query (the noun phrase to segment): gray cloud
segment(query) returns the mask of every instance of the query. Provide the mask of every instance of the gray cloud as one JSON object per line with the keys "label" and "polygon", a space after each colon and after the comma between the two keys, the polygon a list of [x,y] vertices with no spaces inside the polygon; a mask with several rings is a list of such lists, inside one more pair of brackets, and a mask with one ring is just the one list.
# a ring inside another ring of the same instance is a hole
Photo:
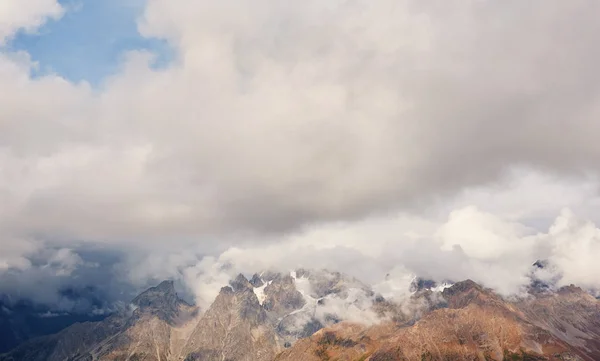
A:
{"label": "gray cloud", "polygon": [[[281,5],[267,0],[212,6],[211,2],[151,1],[141,22],[145,34],[167,37],[177,48],[179,57],[168,70],[150,70],[143,54],[131,54],[122,72],[109,79],[99,94],[52,76],[30,81],[4,103],[3,161],[6,177],[2,185],[9,204],[15,203],[13,224],[17,229],[59,234],[65,237],[116,238],[180,237],[237,231],[287,231],[312,222],[361,218],[375,212],[414,205],[430,198],[494,180],[511,166],[527,164],[553,171],[590,171],[598,159],[595,67],[599,56],[595,42],[598,8],[595,2],[533,2],[526,6],[518,3],[466,2],[451,8],[437,2],[385,1],[374,4],[359,1],[325,5],[320,2]],[[25,70],[4,81],[5,87],[13,90]],[[11,189],[18,181],[25,181],[20,192]]]}
{"label": "gray cloud", "polygon": [[[396,263],[437,276],[432,267],[466,278],[483,268],[497,265],[497,279],[481,279],[506,291],[518,288],[523,267],[540,254],[552,257],[565,268],[575,267],[571,259],[561,256],[562,238],[546,228],[565,205],[596,221],[596,165],[600,160],[598,109],[600,48],[598,43],[600,4],[594,1],[472,1],[450,2],[404,0],[282,3],[270,0],[221,1],[149,0],[139,24],[142,35],[165,38],[176,50],[176,59],[164,70],[151,69],[152,54],[137,51],[124,55],[123,69],[94,90],[87,83],[73,84],[57,75],[30,78],[32,64],[27,54],[0,49],[0,126],[0,269],[27,271],[36,267],[30,260],[47,248],[72,249],[74,259],[81,244],[105,244],[129,254],[120,266],[135,285],[164,276],[195,280],[189,270],[204,255],[226,258],[238,249],[246,256],[233,259],[242,263],[259,243],[272,252],[268,262],[247,265],[247,269],[312,259],[314,264],[353,270],[348,264],[361,264],[361,274],[375,279]],[[35,29],[48,17],[58,17],[62,11],[55,1],[40,0],[28,9],[11,0],[14,15],[0,17],[0,43],[7,42],[18,29]],[[371,243],[374,236],[388,240],[376,248],[383,253],[404,252],[404,256],[385,257],[357,244]],[[538,245],[542,240],[529,238],[534,232],[551,233],[555,254]],[[141,261],[167,249],[176,254],[166,263]],[[483,256],[506,252],[516,264],[499,263]],[[495,196],[497,188],[511,187],[510,198]],[[573,279],[588,282],[584,268],[573,272]],[[304,236],[321,232],[319,243],[311,243]],[[285,247],[298,243],[298,254],[288,255]],[[333,239],[335,227],[344,227],[344,237]],[[558,192],[555,203],[542,190]],[[83,267],[78,260],[69,267]],[[598,252],[581,246],[582,252]]]}

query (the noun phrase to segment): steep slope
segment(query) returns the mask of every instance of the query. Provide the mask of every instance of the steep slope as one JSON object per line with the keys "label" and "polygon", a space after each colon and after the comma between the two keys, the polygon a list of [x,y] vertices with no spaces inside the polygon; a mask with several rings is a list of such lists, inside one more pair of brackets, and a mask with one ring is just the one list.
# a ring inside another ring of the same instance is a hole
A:
{"label": "steep slope", "polygon": [[313,270],[299,269],[284,275],[271,273],[266,275],[268,281],[264,291],[265,295],[265,309],[279,336],[284,342],[284,346],[288,347],[301,338],[307,337],[322,328],[352,317],[378,319],[378,315],[373,308],[375,296],[370,287],[353,278],[337,272],[332,272],[325,270]]}
{"label": "steep slope", "polygon": [[103,360],[135,360],[164,361],[169,359],[172,353],[171,346],[171,338],[172,330],[187,319],[192,318],[197,310],[180,299],[177,295],[172,281],[164,281],[156,287],[152,287],[135,298],[132,302],[133,307],[136,307],[127,321],[123,330],[106,339],[87,353],[82,359],[91,358]]}
{"label": "steep slope", "polygon": [[[533,323],[517,305],[509,302],[471,281],[458,283],[442,292],[448,303],[448,308],[437,309],[430,312],[412,326],[389,322],[369,327],[354,324],[342,323],[318,332],[309,338],[300,341],[293,347],[285,351],[276,358],[280,361],[359,360],[384,361],[413,360],[598,360],[595,354],[590,350],[568,342],[554,335],[551,331]],[[598,305],[586,302],[580,311],[586,314]],[[560,319],[567,323],[566,316]],[[545,307],[538,303],[538,307]]]}
{"label": "steep slope", "polygon": [[175,292],[173,282],[165,281],[159,285],[151,288],[138,296],[132,301],[133,311],[119,313],[99,322],[92,322],[75,324],[57,334],[36,339],[22,345],[6,355],[0,356],[0,360],[26,361],[31,360],[39,361],[114,360],[167,360],[170,354],[170,340],[171,330],[183,320],[194,316],[195,308],[187,304],[178,298]]}
{"label": "steep slope", "polygon": [[600,303],[597,299],[581,289],[571,285],[560,289],[554,293],[548,292],[524,299],[517,304],[518,308],[523,311],[529,321],[539,327],[549,331],[553,336],[579,349],[594,360],[600,360]]}
{"label": "steep slope", "polygon": [[[282,318],[304,306],[305,300],[295,286],[294,280],[288,275],[272,273],[262,286],[263,296],[260,302],[255,288],[243,275],[239,275],[229,286],[223,288],[209,309],[203,314],[199,314],[196,308],[187,304],[177,297],[172,281],[166,281],[142,293],[131,302],[132,309],[110,317],[102,322],[76,324],[55,335],[34,340],[25,344],[6,355],[0,356],[0,360],[152,360],[247,360],[272,360],[276,353],[286,344],[278,335],[276,329]],[[264,282],[255,278],[253,283]]]}
{"label": "steep slope", "polygon": [[[241,274],[224,288],[204,314],[199,314],[197,309],[178,298],[172,282],[166,281],[140,294],[131,302],[132,310],[111,317],[103,322],[74,325],[53,336],[37,339],[0,358],[0,360],[163,360],[272,360],[276,353],[295,343],[298,339],[309,336],[321,328],[343,320],[347,309],[360,313],[372,306],[373,294],[367,286],[355,280],[335,272],[298,270],[287,274],[268,272],[252,277],[250,282]],[[372,311],[373,318],[377,313]]]}
{"label": "steep slope", "polygon": [[267,315],[254,292],[252,286],[243,275],[239,275],[228,287],[223,287],[214,302],[197,324],[188,341],[180,354],[186,356],[185,361],[199,360],[208,361],[216,360],[263,361],[272,360],[279,349],[277,337],[267,320]]}

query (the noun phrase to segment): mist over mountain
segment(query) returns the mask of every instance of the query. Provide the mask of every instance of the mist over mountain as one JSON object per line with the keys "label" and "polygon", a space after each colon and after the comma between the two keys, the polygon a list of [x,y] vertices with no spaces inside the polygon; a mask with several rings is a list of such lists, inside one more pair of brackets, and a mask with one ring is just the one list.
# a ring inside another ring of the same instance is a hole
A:
{"label": "mist over mountain", "polygon": [[[386,298],[358,279],[336,272],[321,270],[299,269],[285,273],[271,271],[255,274],[249,279],[240,274],[220,289],[219,293],[205,310],[179,299],[173,281],[165,281],[141,293],[131,301],[128,308],[120,310],[101,320],[74,324],[55,334],[41,337],[26,342],[0,357],[1,361],[32,360],[224,360],[327,360],[332,358],[369,360],[472,359],[595,360],[600,354],[600,344],[596,341],[600,335],[600,301],[576,286],[536,288],[538,280],[532,277],[530,290],[521,296],[506,298],[470,280],[441,284],[414,276],[406,293],[403,297]],[[545,262],[536,262],[531,268],[539,268]]]}
{"label": "mist over mountain", "polygon": [[142,359],[295,360],[368,358],[372,361],[404,359],[545,357],[564,360],[597,359],[595,297],[600,297],[600,141],[600,41],[600,2],[593,0],[461,1],[413,0],[291,1],[261,0],[146,0],[140,1],[0,0],[0,352],[13,349],[6,360]]}

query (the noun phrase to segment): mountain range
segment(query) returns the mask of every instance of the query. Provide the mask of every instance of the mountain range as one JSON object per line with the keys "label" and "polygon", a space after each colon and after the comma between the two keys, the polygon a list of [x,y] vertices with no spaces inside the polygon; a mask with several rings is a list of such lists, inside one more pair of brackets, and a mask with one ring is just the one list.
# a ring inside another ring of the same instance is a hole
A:
{"label": "mountain range", "polygon": [[415,278],[409,295],[401,300],[385,299],[359,280],[337,272],[299,269],[290,273],[264,272],[248,278],[241,274],[222,287],[214,302],[206,310],[187,303],[177,295],[173,281],[165,281],[143,292],[132,300],[130,306],[101,320],[76,323],[52,335],[38,337],[23,343],[0,357],[0,361],[176,361],[312,361],[489,360],[570,360],[587,361],[600,360],[600,301],[584,290],[573,285],[560,288],[549,287],[538,280],[532,283],[525,295],[504,297],[470,280],[439,285],[432,281]]}

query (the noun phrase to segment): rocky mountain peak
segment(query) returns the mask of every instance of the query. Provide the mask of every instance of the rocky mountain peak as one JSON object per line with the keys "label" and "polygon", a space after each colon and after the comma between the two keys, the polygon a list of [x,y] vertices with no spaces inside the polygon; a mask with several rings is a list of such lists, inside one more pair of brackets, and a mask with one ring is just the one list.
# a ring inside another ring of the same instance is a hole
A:
{"label": "rocky mountain peak", "polygon": [[433,288],[437,286],[437,284],[435,281],[418,277],[411,282],[409,290],[412,292],[416,292]]}
{"label": "rocky mountain peak", "polygon": [[177,294],[176,294],[173,281],[163,281],[158,286],[152,287],[138,295],[131,303],[141,308],[152,307],[161,307],[165,305],[165,303],[169,304],[177,300]]}
{"label": "rocky mountain peak", "polygon": [[543,269],[548,267],[548,261],[544,260],[537,260],[537,261],[533,263],[533,267],[540,269]]}
{"label": "rocky mountain peak", "polygon": [[249,281],[252,286],[258,288],[256,287],[261,287],[264,285],[264,281],[261,278],[259,274],[255,273]]}
{"label": "rocky mountain peak", "polygon": [[448,288],[443,291],[442,295],[447,302],[448,308],[455,309],[466,308],[472,305],[476,305],[491,312],[499,312],[503,313],[511,310],[510,303],[505,300],[502,296],[496,293],[492,289],[485,288],[469,279],[465,281],[459,282]]}
{"label": "rocky mountain peak", "polygon": [[310,271],[306,269],[302,268],[297,268],[295,272],[296,272],[296,276],[300,278],[306,277],[307,279],[310,275]]}
{"label": "rocky mountain peak", "polygon": [[581,288],[572,284],[570,285],[561,287],[557,292],[559,294],[566,295],[570,294],[571,295],[584,295],[589,296],[589,294]]}
{"label": "rocky mountain peak", "polygon": [[481,286],[475,282],[469,279],[456,283],[448,288],[443,291],[443,296],[450,296],[469,292],[474,290],[479,291],[483,290]]}
{"label": "rocky mountain peak", "polygon": [[244,275],[240,273],[234,280],[230,281],[230,285],[234,291],[235,292],[239,292],[248,290],[252,291],[253,287],[252,285]]}
{"label": "rocky mountain peak", "polygon": [[[424,292],[417,291],[401,303],[376,297],[362,289],[367,286],[340,273],[313,270],[255,276],[249,280],[241,274],[224,287],[206,312],[192,314],[183,301],[178,298],[172,281],[166,281],[143,292],[131,302],[138,307],[134,312],[115,315],[98,322],[76,324],[58,334],[38,339],[23,345],[9,354],[0,355],[0,361],[37,361],[92,360],[107,361],[130,360],[167,361],[195,360],[214,361],[320,361],[328,359],[364,360],[447,359],[491,359],[600,360],[600,344],[596,341],[600,332],[600,303],[577,286],[566,286],[560,290],[516,300],[506,299],[470,280],[438,286],[427,280],[416,280],[414,286]],[[381,316],[380,322],[364,323],[345,318],[344,307],[367,316],[373,313]],[[371,300],[375,303],[366,302],[364,308],[359,300]],[[257,293],[264,297],[264,302],[260,302]]]}
{"label": "rocky mountain peak", "polygon": [[235,290],[231,287],[223,287],[215,300],[206,313],[206,317],[211,317],[222,318],[226,315],[234,315],[241,320],[245,320],[250,322],[250,324],[254,325],[262,323],[266,318],[265,312],[259,303],[255,295],[252,291],[248,292],[243,288]]}
{"label": "rocky mountain peak", "polygon": [[562,276],[555,266],[545,260],[539,260],[532,264],[529,274],[530,283],[527,288],[530,294],[538,294],[536,295],[550,294],[558,289],[558,284]]}
{"label": "rocky mountain peak", "polygon": [[233,294],[234,292],[233,288],[230,286],[223,286],[225,287],[221,287],[219,294],[217,297],[217,298],[222,295]]}
{"label": "rocky mountain peak", "polygon": [[160,284],[156,286],[156,289],[160,290],[167,293],[174,292],[175,292],[174,281],[172,280],[165,280],[160,283]]}
{"label": "rocky mountain peak", "polygon": [[461,308],[465,307],[471,303],[485,303],[489,297],[485,289],[473,281],[469,279],[464,281],[458,282],[443,291],[442,295],[448,302],[449,307],[454,308]]}
{"label": "rocky mountain peak", "polygon": [[251,284],[246,277],[241,274],[229,282],[229,286],[223,287],[214,301],[196,325],[186,343],[181,354],[188,356],[184,359],[190,361],[197,360],[215,361],[226,360],[245,360],[272,361],[278,348],[274,330],[267,323],[267,314],[260,304]]}
{"label": "rocky mountain peak", "polygon": [[162,282],[158,285],[150,288],[142,293],[132,300],[132,304],[138,307],[136,311],[137,315],[150,314],[155,315],[167,322],[172,322],[174,321],[182,306],[191,307],[186,302],[179,298],[175,290],[174,283],[173,281],[168,280]]}
{"label": "rocky mountain peak", "polygon": [[270,311],[279,316],[289,313],[302,308],[306,304],[306,300],[300,292],[296,288],[294,279],[289,275],[277,276],[273,281],[266,286],[264,291],[266,298],[263,305],[266,310]]}

